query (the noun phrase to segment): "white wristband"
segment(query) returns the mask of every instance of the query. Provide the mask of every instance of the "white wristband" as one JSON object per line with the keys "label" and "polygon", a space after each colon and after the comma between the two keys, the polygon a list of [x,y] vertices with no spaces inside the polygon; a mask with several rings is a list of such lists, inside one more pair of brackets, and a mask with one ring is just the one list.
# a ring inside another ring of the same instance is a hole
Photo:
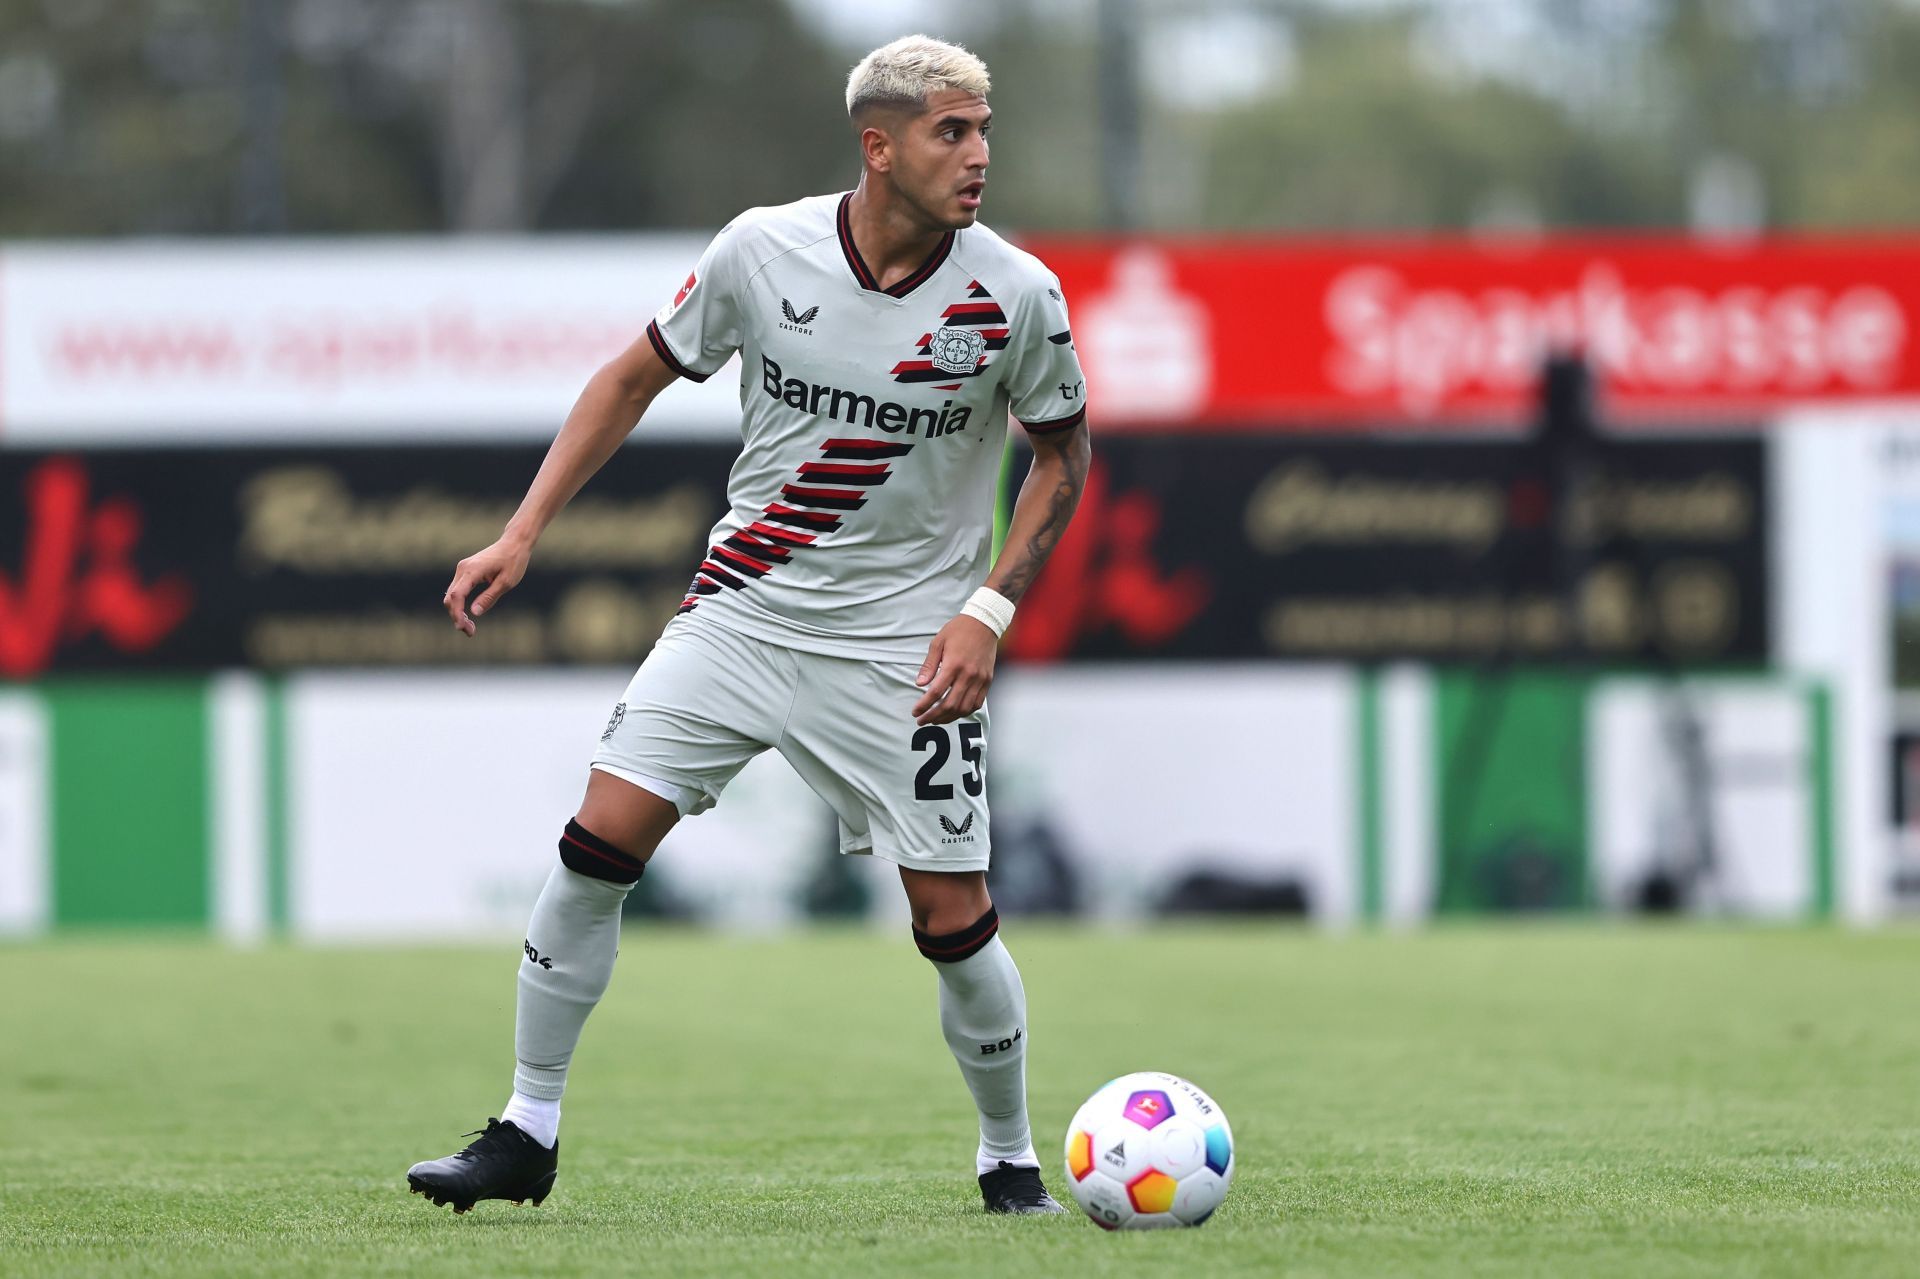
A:
{"label": "white wristband", "polygon": [[997,637],[1002,637],[1013,619],[1015,612],[1015,605],[996,591],[984,586],[976,590],[961,610],[962,615],[973,617],[989,627]]}

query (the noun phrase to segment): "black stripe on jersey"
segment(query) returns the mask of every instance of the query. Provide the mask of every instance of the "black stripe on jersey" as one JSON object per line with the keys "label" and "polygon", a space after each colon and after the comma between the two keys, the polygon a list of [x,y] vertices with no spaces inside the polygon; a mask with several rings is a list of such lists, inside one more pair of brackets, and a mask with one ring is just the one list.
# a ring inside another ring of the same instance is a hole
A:
{"label": "black stripe on jersey", "polygon": [[720,545],[716,545],[710,549],[715,558],[724,560],[727,566],[735,571],[756,579],[765,575],[771,566]]}
{"label": "black stripe on jersey", "polygon": [[822,457],[831,460],[856,461],[884,459],[904,456],[912,450],[912,444],[900,444],[877,441],[855,441],[830,441],[822,447]]}
{"label": "black stripe on jersey", "polygon": [[955,373],[935,368],[909,369],[894,374],[896,381],[903,383],[921,383],[948,382],[958,378],[976,377],[986,366],[982,364],[969,373]]}
{"label": "black stripe on jersey", "polygon": [[712,562],[708,560],[701,563],[700,572],[717,582],[732,589],[742,589],[746,585],[743,581]]}
{"label": "black stripe on jersey", "polygon": [[800,470],[802,480],[808,483],[830,485],[837,487],[869,487],[884,484],[889,477],[889,473],[884,471],[873,473],[849,473],[830,471],[810,470],[804,465]]}
{"label": "black stripe on jersey", "polygon": [[793,527],[821,531],[831,530],[839,526],[840,519],[838,515],[821,512],[783,510],[770,506],[764,511],[767,519]]}
{"label": "black stripe on jersey", "polygon": [[723,540],[720,544],[757,559],[779,562],[787,559],[790,553],[786,548],[770,543],[757,543],[746,539],[737,533]]}
{"label": "black stripe on jersey", "polygon": [[1067,417],[1054,420],[1034,422],[1021,421],[1021,425],[1030,434],[1048,434],[1069,429],[1080,424],[1085,419],[1085,409],[1083,408]]}
{"label": "black stripe on jersey", "polygon": [[834,510],[857,510],[865,504],[865,496],[844,497],[828,493],[818,489],[811,489],[787,484],[782,490],[783,496],[808,506]]}
{"label": "black stripe on jersey", "polygon": [[647,336],[656,353],[669,368],[678,376],[697,383],[706,381],[710,375],[697,373],[688,368],[677,358],[668,345],[659,329],[657,321],[650,321],[646,330]]}
{"label": "black stripe on jersey", "polygon": [[986,307],[979,303],[961,303],[949,308],[942,318],[942,325],[956,327],[1000,327],[1009,325],[1008,318],[998,306]]}
{"label": "black stripe on jersey", "polygon": [[[985,338],[984,350],[989,351],[1005,350],[1010,344],[1010,334],[1005,336]],[[918,348],[918,355],[932,356],[931,335],[929,339]]]}

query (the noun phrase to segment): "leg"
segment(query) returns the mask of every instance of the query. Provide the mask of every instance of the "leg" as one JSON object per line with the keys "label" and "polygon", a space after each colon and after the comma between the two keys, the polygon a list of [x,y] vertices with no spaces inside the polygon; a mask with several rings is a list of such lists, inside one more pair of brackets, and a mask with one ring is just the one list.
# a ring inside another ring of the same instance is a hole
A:
{"label": "leg", "polygon": [[1025,1097],[1026,1001],[1019,972],[998,933],[998,919],[986,887],[984,871],[932,872],[901,867],[900,872],[913,915],[915,940],[924,955],[933,962],[940,980],[939,1006],[942,1029],[976,1103],[981,1128],[976,1170],[984,1175],[1006,1165],[1038,1168],[1032,1145]]}
{"label": "leg", "polygon": [[909,711],[919,695],[915,663],[869,662],[804,655],[804,677],[778,749],[841,817],[843,852],[869,853],[897,863],[911,909],[916,942],[938,974],[940,1025],[980,1114],[976,1172],[989,1212],[1060,1212],[1043,1188],[1031,1142],[1025,1098],[1026,1006],[1020,975],[998,934],[998,921],[986,884],[990,817],[986,800],[987,710],[948,726],[916,726]]}
{"label": "leg", "polygon": [[[680,816],[675,803],[595,769],[577,819],[569,822],[560,842],[561,864],[553,869],[530,918],[519,975],[513,1092],[500,1120],[489,1119],[478,1139],[456,1155],[415,1164],[408,1172],[410,1190],[461,1213],[485,1199],[544,1202],[557,1176],[557,1130],[567,1071],[585,1021],[607,987],[617,950],[622,905],[656,846]],[[623,844],[601,837],[587,822],[618,835]]]}
{"label": "leg", "polygon": [[596,768],[590,774],[585,799],[560,840],[561,863],[553,868],[529,922],[518,982],[513,1095],[501,1117],[549,1148],[556,1144],[561,1100],[571,1059],[587,1018],[607,989],[617,953],[622,906],[657,846],[680,817],[676,803]]}
{"label": "leg", "polygon": [[607,988],[619,945],[622,906],[657,846],[680,817],[709,809],[735,774],[776,737],[793,687],[791,659],[713,626],[671,623],[628,686],[596,748],[584,801],[558,841],[560,865],[552,869],[529,923],[519,967],[513,1092],[505,1110],[464,1151],[411,1167],[407,1178],[412,1189],[461,1212],[486,1199],[542,1201],[555,1184],[560,1103],[571,1061],[587,1019]]}

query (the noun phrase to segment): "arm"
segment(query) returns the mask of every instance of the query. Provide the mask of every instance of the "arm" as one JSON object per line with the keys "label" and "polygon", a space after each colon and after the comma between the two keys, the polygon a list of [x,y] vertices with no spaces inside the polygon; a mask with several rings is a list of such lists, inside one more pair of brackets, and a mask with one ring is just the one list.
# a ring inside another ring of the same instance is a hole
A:
{"label": "arm", "polygon": [[[1063,535],[1075,511],[1087,476],[1091,457],[1090,437],[1084,421],[1068,430],[1028,437],[1035,456],[1016,500],[1003,550],[986,579],[986,585],[1016,604],[1027,591]],[[924,690],[911,712],[919,724],[948,723],[972,714],[983,705],[992,679],[999,642],[991,627],[964,613],[950,621],[934,639],[916,681]]]}
{"label": "arm", "polygon": [[[645,336],[593,374],[554,440],[523,501],[496,543],[461,561],[442,601],[455,627],[470,636],[476,632],[474,620],[522,580],[538,537],[583,484],[612,456],[658,394],[678,375],[663,362]],[[466,602],[473,591],[480,590],[469,613]]]}

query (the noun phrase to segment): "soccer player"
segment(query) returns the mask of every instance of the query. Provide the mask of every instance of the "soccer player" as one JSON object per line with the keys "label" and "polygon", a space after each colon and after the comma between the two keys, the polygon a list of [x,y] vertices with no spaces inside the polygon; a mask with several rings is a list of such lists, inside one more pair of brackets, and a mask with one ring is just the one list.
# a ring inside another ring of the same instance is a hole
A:
{"label": "soccer player", "polygon": [[[590,379],[501,539],[459,564],[443,604],[466,634],[525,574],[539,534],[677,376],[702,381],[738,353],[744,444],[729,478],[728,502],[685,598],[615,708],[591,763],[586,793],[531,917],[519,971],[513,1091],[504,1111],[462,1152],[409,1169],[410,1188],[463,1212],[481,1199],[543,1200],[555,1182],[561,1097],[582,1027],[612,975],[624,899],[675,822],[708,809],[751,756],[775,748],[839,814],[841,850],[896,862],[910,906],[915,943],[939,976],[939,1021],[980,1114],[976,1175],[988,1212],[1058,1213],[1040,1178],[1025,1105],[1025,994],[988,893],[987,698],[1000,636],[1071,519],[1089,468],[1084,386],[1057,278],[977,221],[988,169],[989,73],[966,49],[914,35],[872,51],[851,73],[845,99],[864,167],[856,190],[746,212],[721,231],[642,338]],[[1026,429],[1035,457],[1016,501],[1004,550],[989,570],[992,506],[1009,413]]]}

